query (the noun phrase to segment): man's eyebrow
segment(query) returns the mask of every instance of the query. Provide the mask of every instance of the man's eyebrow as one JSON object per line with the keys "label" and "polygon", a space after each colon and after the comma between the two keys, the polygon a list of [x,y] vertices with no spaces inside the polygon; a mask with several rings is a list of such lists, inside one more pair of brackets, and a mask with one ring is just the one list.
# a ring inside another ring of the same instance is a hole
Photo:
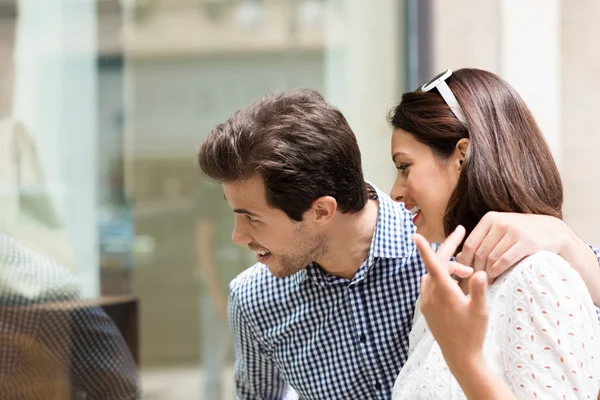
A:
{"label": "man's eyebrow", "polygon": [[[245,209],[241,209],[240,208],[232,210],[235,211],[233,212],[240,214],[244,214],[249,215],[253,217],[259,217],[257,214]],[[227,201],[225,194],[223,194],[224,199]]]}
{"label": "man's eyebrow", "polygon": [[258,217],[258,215],[252,212],[245,209],[238,209],[240,208],[232,210],[235,212],[235,213],[249,215],[253,217]]}

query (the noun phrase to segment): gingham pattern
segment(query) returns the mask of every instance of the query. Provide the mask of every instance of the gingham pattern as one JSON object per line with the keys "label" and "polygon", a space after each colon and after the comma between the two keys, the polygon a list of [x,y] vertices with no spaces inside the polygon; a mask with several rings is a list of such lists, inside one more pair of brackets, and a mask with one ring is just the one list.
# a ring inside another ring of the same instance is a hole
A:
{"label": "gingham pattern", "polygon": [[[407,358],[408,339],[421,276],[424,272],[422,261],[411,239],[414,229],[409,212],[378,190],[377,195],[380,204],[378,220],[369,257],[351,281],[331,276],[313,265],[290,277],[279,279],[272,276],[265,265],[256,264],[236,278],[231,284],[229,315],[236,346],[235,381],[238,399],[280,399],[294,396],[289,385],[304,399],[389,399],[395,379]],[[594,249],[595,253],[600,260],[600,251]]]}
{"label": "gingham pattern", "polygon": [[408,339],[421,276],[424,272],[421,260],[411,239],[414,228],[409,213],[385,194],[377,191],[380,206],[377,224],[369,256],[351,281],[328,275],[313,264],[290,278],[274,278],[265,265],[258,264],[247,270],[232,282],[229,307],[230,321],[236,342],[235,382],[239,399],[278,399],[283,397],[289,383],[302,399],[390,399],[394,382],[407,357]]}
{"label": "gingham pattern", "polygon": [[9,237],[0,233],[0,400],[43,400],[66,397],[57,395],[63,382],[70,386],[66,389],[77,394],[77,399],[131,400],[140,398],[136,365],[117,327],[101,308],[80,299],[78,292],[79,282],[68,270],[25,248]]}

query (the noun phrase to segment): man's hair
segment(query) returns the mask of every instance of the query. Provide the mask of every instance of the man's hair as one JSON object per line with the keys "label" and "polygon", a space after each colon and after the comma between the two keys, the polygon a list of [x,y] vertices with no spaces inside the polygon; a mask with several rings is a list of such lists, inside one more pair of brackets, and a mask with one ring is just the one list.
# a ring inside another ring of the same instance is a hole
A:
{"label": "man's hair", "polygon": [[198,155],[198,162],[201,169],[208,177],[221,182],[243,181],[256,176],[263,180],[266,190],[266,199],[269,205],[282,210],[293,220],[301,221],[303,215],[319,197],[330,196],[336,199],[339,212],[354,213],[363,209],[368,198],[361,165],[361,154],[354,134],[341,112],[327,103],[317,91],[308,89],[296,89],[267,95],[238,111],[227,121],[215,127],[201,144]]}

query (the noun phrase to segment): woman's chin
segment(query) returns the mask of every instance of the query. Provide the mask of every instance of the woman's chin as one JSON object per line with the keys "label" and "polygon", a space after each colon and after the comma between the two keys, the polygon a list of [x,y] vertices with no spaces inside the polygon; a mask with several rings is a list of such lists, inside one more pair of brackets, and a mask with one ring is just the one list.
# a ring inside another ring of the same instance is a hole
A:
{"label": "woman's chin", "polygon": [[431,243],[442,243],[445,239],[445,235],[443,235],[438,229],[438,232],[432,232],[432,230],[425,227],[417,227],[416,232],[423,236],[426,239]]}

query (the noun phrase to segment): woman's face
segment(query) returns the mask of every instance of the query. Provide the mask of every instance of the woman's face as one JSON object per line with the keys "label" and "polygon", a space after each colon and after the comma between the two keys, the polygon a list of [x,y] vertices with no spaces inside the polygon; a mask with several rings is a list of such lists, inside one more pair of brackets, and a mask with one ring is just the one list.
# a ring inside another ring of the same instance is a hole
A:
{"label": "woman's face", "polygon": [[[458,144],[454,153],[447,159],[442,159],[434,154],[433,150],[428,146],[416,140],[413,135],[401,129],[395,129],[392,136],[391,152],[393,161],[398,171],[397,178],[392,189],[391,196],[393,200],[404,203],[406,208],[412,212],[413,220],[418,232],[431,242],[442,242],[445,238],[443,220],[449,198],[457,183],[465,153],[461,152]],[[466,140],[467,146],[460,145],[465,152],[468,144],[468,139],[462,139],[459,144]]]}

